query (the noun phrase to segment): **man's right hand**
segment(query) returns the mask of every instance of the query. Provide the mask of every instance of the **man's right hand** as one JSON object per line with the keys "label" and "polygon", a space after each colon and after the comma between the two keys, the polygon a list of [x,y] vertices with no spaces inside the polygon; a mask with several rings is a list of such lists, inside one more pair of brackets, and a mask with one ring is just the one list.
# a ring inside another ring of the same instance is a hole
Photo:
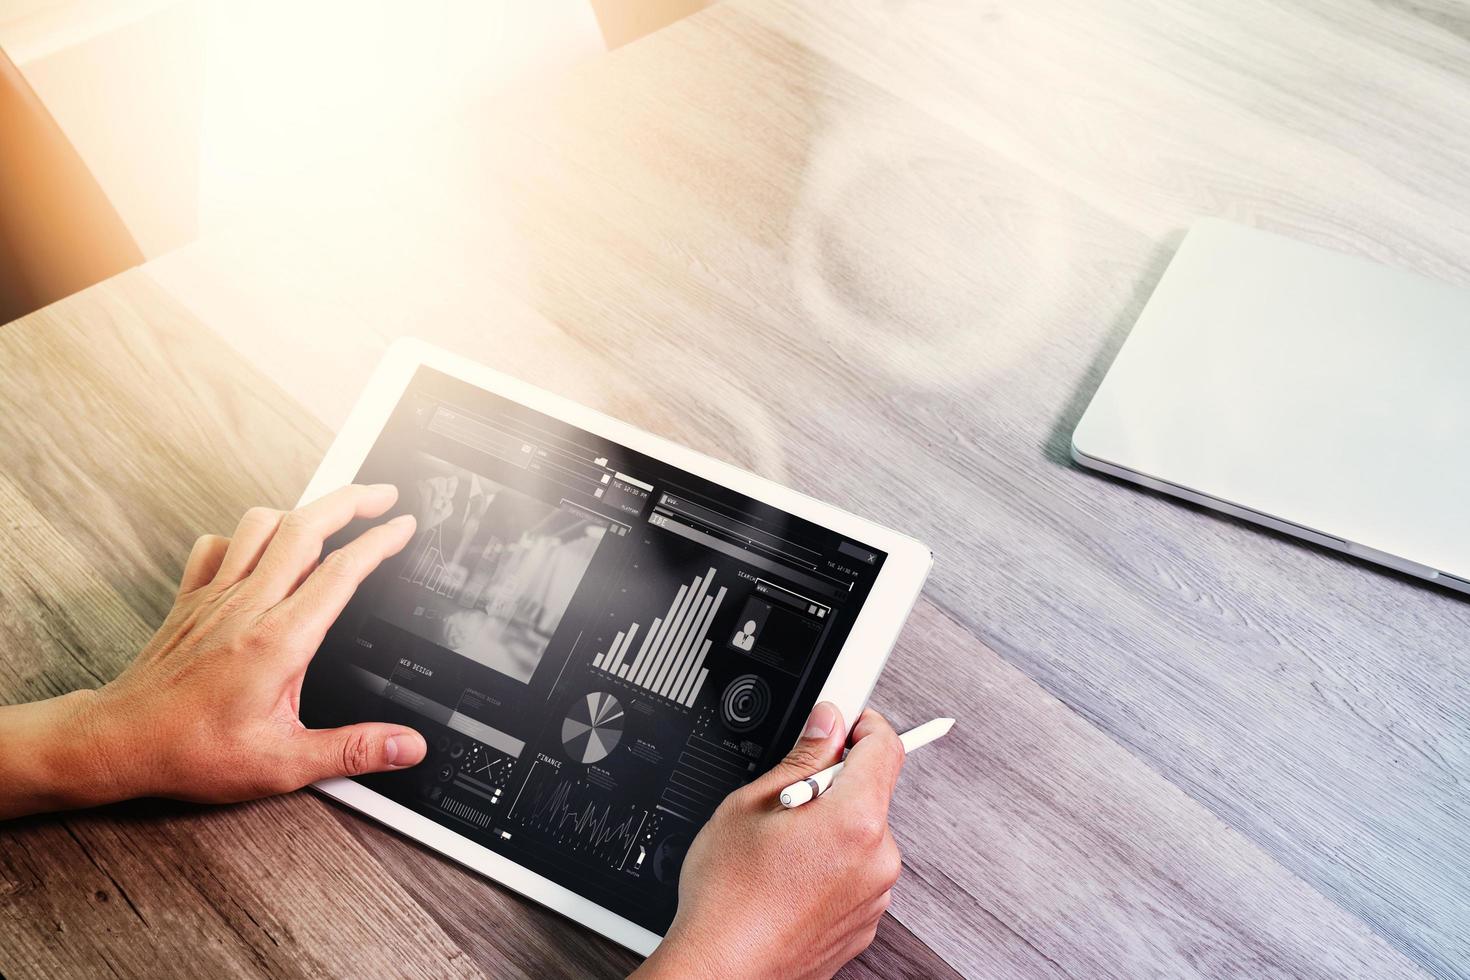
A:
{"label": "man's right hand", "polygon": [[845,766],[825,794],[794,810],[783,809],[777,798],[783,788],[841,760],[845,727],[837,707],[825,702],[815,708],[802,737],[791,753],[767,774],[729,796],[694,841],[680,875],[679,910],[665,941],[634,976],[648,978],[828,977],[871,943],[900,871],[900,854],[886,822],[889,804],[905,755],[897,734],[880,714],[867,709],[856,724]]}

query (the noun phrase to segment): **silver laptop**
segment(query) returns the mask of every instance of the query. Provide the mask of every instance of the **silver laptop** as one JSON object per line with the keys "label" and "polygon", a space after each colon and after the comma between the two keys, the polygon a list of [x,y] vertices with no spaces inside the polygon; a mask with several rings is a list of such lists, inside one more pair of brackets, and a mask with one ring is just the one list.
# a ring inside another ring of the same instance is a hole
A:
{"label": "silver laptop", "polygon": [[1073,436],[1073,456],[1087,466],[1470,594],[1470,291],[1226,222],[1210,219],[1190,230],[1087,409]]}

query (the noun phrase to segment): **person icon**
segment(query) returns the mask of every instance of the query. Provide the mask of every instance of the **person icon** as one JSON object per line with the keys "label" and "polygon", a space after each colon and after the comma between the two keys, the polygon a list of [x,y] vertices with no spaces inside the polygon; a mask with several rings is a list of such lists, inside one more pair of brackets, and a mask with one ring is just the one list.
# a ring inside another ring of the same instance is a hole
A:
{"label": "person icon", "polygon": [[753,620],[747,620],[742,629],[737,631],[730,642],[733,647],[745,651],[752,651],[757,623]]}

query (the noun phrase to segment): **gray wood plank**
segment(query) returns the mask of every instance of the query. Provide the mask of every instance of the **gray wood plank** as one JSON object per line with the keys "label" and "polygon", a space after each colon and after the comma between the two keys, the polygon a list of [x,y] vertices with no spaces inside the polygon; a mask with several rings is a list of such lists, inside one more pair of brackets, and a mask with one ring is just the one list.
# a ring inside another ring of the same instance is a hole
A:
{"label": "gray wood plank", "polygon": [[961,977],[953,968],[932,949],[890,915],[885,915],[880,921],[876,938],[867,951],[837,972],[839,980],[944,980]]}
{"label": "gray wood plank", "polygon": [[111,974],[121,976],[305,976],[390,974],[423,977],[484,975],[338,824],[305,797],[295,795],[227,809],[194,808],[151,801],[54,818],[36,818],[8,826],[0,837],[0,885],[7,892],[0,941],[0,970],[13,977]]}
{"label": "gray wood plank", "polygon": [[[873,699],[903,727],[951,710],[959,720],[949,736],[911,755],[891,812],[894,831],[904,851],[906,873],[893,908],[894,915],[965,975],[1334,977],[1421,975],[1412,961],[1395,952],[1353,915],[1339,908],[1080,717],[979,641],[957,620],[929,603],[920,603]],[[933,682],[940,661],[946,664],[943,685]]]}

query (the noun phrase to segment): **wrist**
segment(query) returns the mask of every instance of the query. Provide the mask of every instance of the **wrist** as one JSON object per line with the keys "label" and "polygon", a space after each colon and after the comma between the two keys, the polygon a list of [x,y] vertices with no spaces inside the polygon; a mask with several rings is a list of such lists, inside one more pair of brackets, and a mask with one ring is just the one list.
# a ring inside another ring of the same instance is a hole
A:
{"label": "wrist", "polygon": [[636,980],[705,980],[719,975],[687,951],[679,948],[666,939],[633,975]]}
{"label": "wrist", "polygon": [[729,950],[717,943],[700,941],[674,928],[634,976],[641,980],[738,980],[745,977],[767,976],[751,962],[730,962]]}
{"label": "wrist", "polygon": [[79,691],[52,699],[0,708],[0,784],[6,791],[0,794],[0,819],[53,810],[95,805],[125,796],[118,781],[98,752],[96,715],[97,691]]}
{"label": "wrist", "polygon": [[52,709],[50,723],[37,750],[61,808],[77,808],[101,805],[143,794],[146,790],[118,760],[127,740],[118,729],[115,712],[105,689],[76,691],[45,703]]}

